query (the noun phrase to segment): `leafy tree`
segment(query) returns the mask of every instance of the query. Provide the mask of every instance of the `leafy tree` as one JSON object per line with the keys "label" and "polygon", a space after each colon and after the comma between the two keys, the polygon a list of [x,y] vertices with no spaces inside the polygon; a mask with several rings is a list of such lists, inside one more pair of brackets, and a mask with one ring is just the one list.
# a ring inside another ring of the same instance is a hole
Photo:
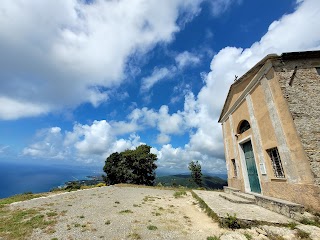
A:
{"label": "leafy tree", "polygon": [[158,166],[154,163],[157,159],[157,155],[150,153],[151,146],[145,145],[140,145],[134,150],[126,150],[120,153],[117,152],[113,153],[106,159],[104,168],[103,169],[106,174],[107,174],[104,178],[107,184],[126,183],[138,184],[143,185],[153,185],[155,178],[155,170]]}
{"label": "leafy tree", "polygon": [[200,187],[202,187],[202,174],[200,162],[199,164],[198,161],[194,162],[195,161],[192,161],[190,162],[188,167],[191,172],[191,176],[194,182]]}

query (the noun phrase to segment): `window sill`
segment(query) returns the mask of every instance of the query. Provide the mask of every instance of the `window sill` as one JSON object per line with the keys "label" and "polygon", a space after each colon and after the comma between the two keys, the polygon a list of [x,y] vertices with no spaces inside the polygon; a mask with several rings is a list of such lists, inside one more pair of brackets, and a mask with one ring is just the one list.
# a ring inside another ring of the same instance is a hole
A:
{"label": "window sill", "polygon": [[288,180],[285,178],[271,178],[270,180],[274,182],[285,182]]}

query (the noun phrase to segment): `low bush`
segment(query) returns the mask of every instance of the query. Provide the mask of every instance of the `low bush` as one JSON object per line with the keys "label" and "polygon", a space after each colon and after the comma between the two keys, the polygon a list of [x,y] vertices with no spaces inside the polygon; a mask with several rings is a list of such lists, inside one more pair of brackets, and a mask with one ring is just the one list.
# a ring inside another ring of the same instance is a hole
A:
{"label": "low bush", "polygon": [[99,183],[94,186],[96,187],[102,187],[107,185],[104,183]]}
{"label": "low bush", "polygon": [[180,198],[184,196],[185,195],[187,195],[186,191],[182,190],[181,191],[177,191],[174,193],[174,197],[176,198]]}
{"label": "low bush", "polygon": [[157,230],[158,228],[156,226],[152,225],[149,225],[146,227],[150,230]]}
{"label": "low bush", "polygon": [[241,226],[238,219],[237,220],[236,214],[230,215],[231,214],[227,214],[227,217],[220,221],[220,225],[223,227],[226,227],[232,229],[237,229],[241,228]]}

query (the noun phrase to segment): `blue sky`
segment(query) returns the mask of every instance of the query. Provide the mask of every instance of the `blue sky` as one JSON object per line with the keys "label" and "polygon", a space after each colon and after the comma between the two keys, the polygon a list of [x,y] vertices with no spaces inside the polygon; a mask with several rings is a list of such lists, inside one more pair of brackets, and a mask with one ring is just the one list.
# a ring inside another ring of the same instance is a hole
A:
{"label": "blue sky", "polygon": [[162,0],[79,1],[3,0],[0,9],[0,161],[39,162],[49,164],[72,164],[86,166],[102,166],[106,157],[113,152],[132,148],[144,143],[153,147],[152,151],[158,155],[158,169],[174,172],[185,172],[190,160],[198,160],[206,171],[221,173],[226,172],[221,128],[217,121],[227,93],[235,75],[240,76],[267,54],[320,49],[320,2],[316,0],[251,1],[247,0]]}

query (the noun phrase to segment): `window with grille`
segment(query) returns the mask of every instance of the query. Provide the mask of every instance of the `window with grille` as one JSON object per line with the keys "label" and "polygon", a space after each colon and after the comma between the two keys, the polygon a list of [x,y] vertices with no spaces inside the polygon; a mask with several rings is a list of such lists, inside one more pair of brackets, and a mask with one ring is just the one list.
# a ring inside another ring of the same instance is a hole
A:
{"label": "window with grille", "polygon": [[238,173],[237,175],[237,169],[235,161],[235,159],[231,159],[232,164],[234,173],[234,177],[237,177]]}
{"label": "window with grille", "polygon": [[271,160],[275,177],[280,178],[285,178],[285,176],[283,168],[280,157],[277,147],[269,149],[268,148],[267,152]]}

